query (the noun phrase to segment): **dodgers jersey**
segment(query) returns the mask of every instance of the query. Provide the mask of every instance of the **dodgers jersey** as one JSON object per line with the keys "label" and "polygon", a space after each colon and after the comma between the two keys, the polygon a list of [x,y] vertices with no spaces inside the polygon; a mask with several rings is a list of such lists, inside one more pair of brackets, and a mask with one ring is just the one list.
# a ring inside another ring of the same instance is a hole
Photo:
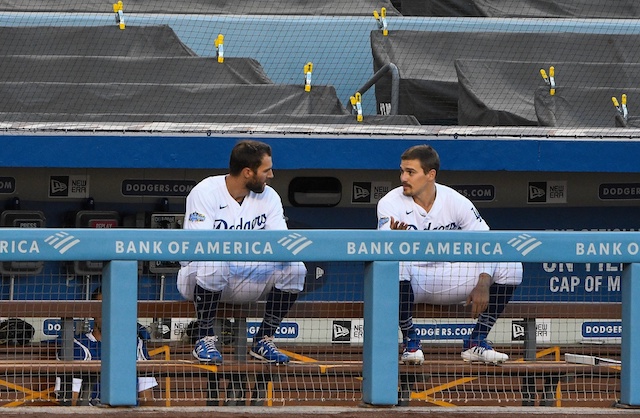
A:
{"label": "dodgers jersey", "polygon": [[240,205],[230,194],[226,186],[225,175],[210,176],[203,180],[192,189],[186,200],[186,214],[184,224],[184,229],[195,229],[204,230],[219,229],[284,230],[288,229],[286,223],[280,197],[274,189],[267,185],[262,193],[249,192]]}
{"label": "dodgers jersey", "polygon": [[415,203],[412,197],[404,195],[402,186],[391,190],[379,201],[377,206],[378,230],[389,230],[391,217],[408,225],[408,229],[417,230],[489,230],[489,226],[485,222],[471,201],[450,187],[436,183],[436,197],[431,209],[428,213],[419,205]]}

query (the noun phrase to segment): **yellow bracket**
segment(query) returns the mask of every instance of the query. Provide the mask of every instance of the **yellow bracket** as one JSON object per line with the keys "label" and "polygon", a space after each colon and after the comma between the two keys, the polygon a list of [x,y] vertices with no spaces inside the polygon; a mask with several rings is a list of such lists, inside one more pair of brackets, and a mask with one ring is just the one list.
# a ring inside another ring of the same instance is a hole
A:
{"label": "yellow bracket", "polygon": [[[558,346],[553,346],[548,348],[541,350],[536,353],[536,359],[538,359],[546,356],[552,354],[554,355],[554,361],[561,361],[561,356],[560,347]],[[516,362],[524,362],[525,360],[524,358],[520,358],[516,360],[513,361]]]}
{"label": "yellow bracket", "polygon": [[116,23],[118,24],[120,29],[123,30],[125,29],[125,24],[123,10],[123,2],[121,1],[117,1],[119,2],[113,4],[113,10],[115,14],[116,19]]}
{"label": "yellow bracket", "polygon": [[[171,356],[170,353],[170,348],[167,344],[157,348],[149,351],[149,356],[152,357],[164,353],[164,360],[169,361]],[[170,398],[171,390],[171,379],[168,375],[165,379],[165,406],[171,406],[171,396]]]}
{"label": "yellow bracket", "polygon": [[286,355],[292,359],[305,363],[315,363],[319,361],[316,359],[302,355],[289,351],[288,350],[280,349],[281,352]]}
{"label": "yellow bracket", "polygon": [[467,383],[473,381],[477,379],[476,377],[464,377],[447,383],[430,389],[429,390],[417,393],[410,393],[410,399],[424,400],[431,403],[441,406],[456,406],[453,404],[442,401],[438,401],[430,397],[430,395],[449,389],[453,387]]}
{"label": "yellow bracket", "polygon": [[304,88],[307,93],[311,90],[311,80],[313,69],[313,64],[312,62],[308,62],[304,67],[303,69],[305,77],[305,86]]}
{"label": "yellow bracket", "polygon": [[214,42],[214,45],[216,49],[218,63],[223,63],[224,61],[224,50],[223,46],[224,42],[224,36],[225,35],[219,34]]}
{"label": "yellow bracket", "polygon": [[273,381],[268,381],[270,382],[267,382],[266,394],[267,400],[267,404],[268,408],[273,406],[274,392],[274,386]]}
{"label": "yellow bracket", "polygon": [[[438,386],[422,392],[414,392],[410,393],[410,399],[423,400],[429,403],[440,406],[457,406],[454,404],[434,399],[431,395],[456,386],[471,382],[479,378],[476,377],[464,377]],[[536,353],[536,358],[540,358],[548,355],[553,354],[555,361],[561,361],[561,354],[559,346],[554,346],[549,348],[541,350]],[[559,381],[556,390],[556,406],[561,407],[561,384]],[[515,362],[525,362],[524,358],[516,359]]]}
{"label": "yellow bracket", "polygon": [[54,390],[54,388],[49,388],[42,391],[35,391],[27,388],[4,380],[0,380],[0,385],[8,388],[14,390],[24,393],[26,396],[22,399],[11,402],[3,405],[2,407],[14,407],[19,406],[25,403],[26,401],[36,399],[45,399],[57,403],[56,399],[51,397],[50,395]]}

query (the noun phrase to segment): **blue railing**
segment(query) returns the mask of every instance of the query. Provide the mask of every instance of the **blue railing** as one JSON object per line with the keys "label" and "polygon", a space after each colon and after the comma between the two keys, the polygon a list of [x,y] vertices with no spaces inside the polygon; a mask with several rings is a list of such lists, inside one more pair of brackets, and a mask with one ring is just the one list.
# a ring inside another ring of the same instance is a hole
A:
{"label": "blue railing", "polygon": [[636,302],[640,296],[640,232],[557,232],[545,231],[437,232],[354,230],[228,231],[198,231],[130,229],[35,229],[3,228],[0,240],[0,261],[38,261],[106,260],[103,276],[103,354],[101,378],[103,402],[114,406],[136,405],[136,344],[130,336],[136,334],[138,261],[209,260],[280,261],[365,261],[364,311],[363,402],[373,405],[395,405],[397,401],[397,384],[398,262],[416,260],[453,261],[591,262],[625,263],[622,279],[622,349],[621,404],[640,406],[640,381],[632,378],[640,373],[640,307]]}

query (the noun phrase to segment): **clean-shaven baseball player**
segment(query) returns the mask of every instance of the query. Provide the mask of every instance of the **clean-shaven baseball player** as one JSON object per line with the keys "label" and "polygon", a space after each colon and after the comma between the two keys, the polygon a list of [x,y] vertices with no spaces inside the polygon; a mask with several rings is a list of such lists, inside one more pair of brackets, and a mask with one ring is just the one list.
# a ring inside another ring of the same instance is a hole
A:
{"label": "clean-shaven baseball player", "polygon": [[[302,262],[261,262],[194,261],[183,262],[177,278],[177,285],[180,292],[186,299],[194,300],[199,327],[193,355],[202,362],[221,364],[223,359],[215,344],[214,325],[218,301],[241,303],[266,299],[265,315],[250,350],[250,356],[272,363],[280,364],[289,362],[289,357],[280,351],[272,341],[276,330],[303,289],[306,269]],[[228,174],[208,177],[197,184],[187,196],[184,229],[210,230],[214,229],[235,230],[286,230],[287,226],[280,196],[266,183],[274,177],[272,166],[272,151],[270,145],[258,141],[244,140],[237,143],[231,151]]]}
{"label": "clean-shaven baseball player", "polygon": [[[486,338],[522,279],[522,264],[516,263],[431,262],[427,260],[420,262],[400,262],[400,288],[399,325],[403,336],[404,348],[401,360],[405,363],[423,363],[424,357],[419,338],[414,327],[412,314],[414,302],[437,304],[453,304],[465,302],[472,305],[472,314],[477,321],[471,335],[463,342],[462,360],[495,363],[507,361],[508,356],[493,349]],[[489,227],[471,201],[451,188],[436,182],[436,176],[440,168],[440,160],[436,151],[429,145],[418,145],[408,149],[401,155],[400,174],[401,186],[392,190],[379,201],[377,206],[378,230],[419,230],[423,231],[444,230],[489,230]]]}

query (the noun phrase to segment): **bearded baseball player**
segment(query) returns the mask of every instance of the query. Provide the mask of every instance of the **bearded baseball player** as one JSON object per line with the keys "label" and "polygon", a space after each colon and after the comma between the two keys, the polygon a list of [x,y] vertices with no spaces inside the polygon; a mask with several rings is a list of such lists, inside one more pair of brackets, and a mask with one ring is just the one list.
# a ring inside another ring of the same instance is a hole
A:
{"label": "bearded baseball player", "polygon": [[[306,268],[302,262],[253,262],[194,261],[183,262],[177,278],[178,289],[184,298],[194,301],[198,322],[198,335],[193,354],[199,361],[221,365],[223,358],[215,344],[218,340],[213,330],[219,301],[238,303],[266,300],[265,315],[251,347],[250,355],[267,362],[279,364],[289,362],[289,357],[279,351],[272,339],[277,329],[304,287]],[[245,140],[237,143],[231,152],[228,174],[209,177],[197,184],[187,196],[184,229],[209,230],[215,229],[234,230],[287,230],[287,226],[280,196],[266,183],[274,177],[272,166],[272,151],[270,145],[257,141]]]}
{"label": "bearded baseball player", "polygon": [[[471,335],[463,341],[462,360],[472,362],[497,363],[508,360],[508,355],[494,350],[487,340],[487,336],[522,280],[522,263],[431,262],[426,260],[418,262],[400,262],[400,289],[399,324],[403,337],[403,353],[401,359],[405,364],[421,364],[425,358],[413,322],[413,303],[424,303],[445,305],[465,302],[472,305],[472,314],[477,320]],[[451,188],[436,182],[436,176],[440,168],[440,160],[436,151],[429,145],[418,145],[408,149],[401,155],[400,174],[401,186],[392,190],[379,201],[377,206],[378,230],[420,230],[424,231],[443,230],[489,230],[489,227],[471,201]]]}

